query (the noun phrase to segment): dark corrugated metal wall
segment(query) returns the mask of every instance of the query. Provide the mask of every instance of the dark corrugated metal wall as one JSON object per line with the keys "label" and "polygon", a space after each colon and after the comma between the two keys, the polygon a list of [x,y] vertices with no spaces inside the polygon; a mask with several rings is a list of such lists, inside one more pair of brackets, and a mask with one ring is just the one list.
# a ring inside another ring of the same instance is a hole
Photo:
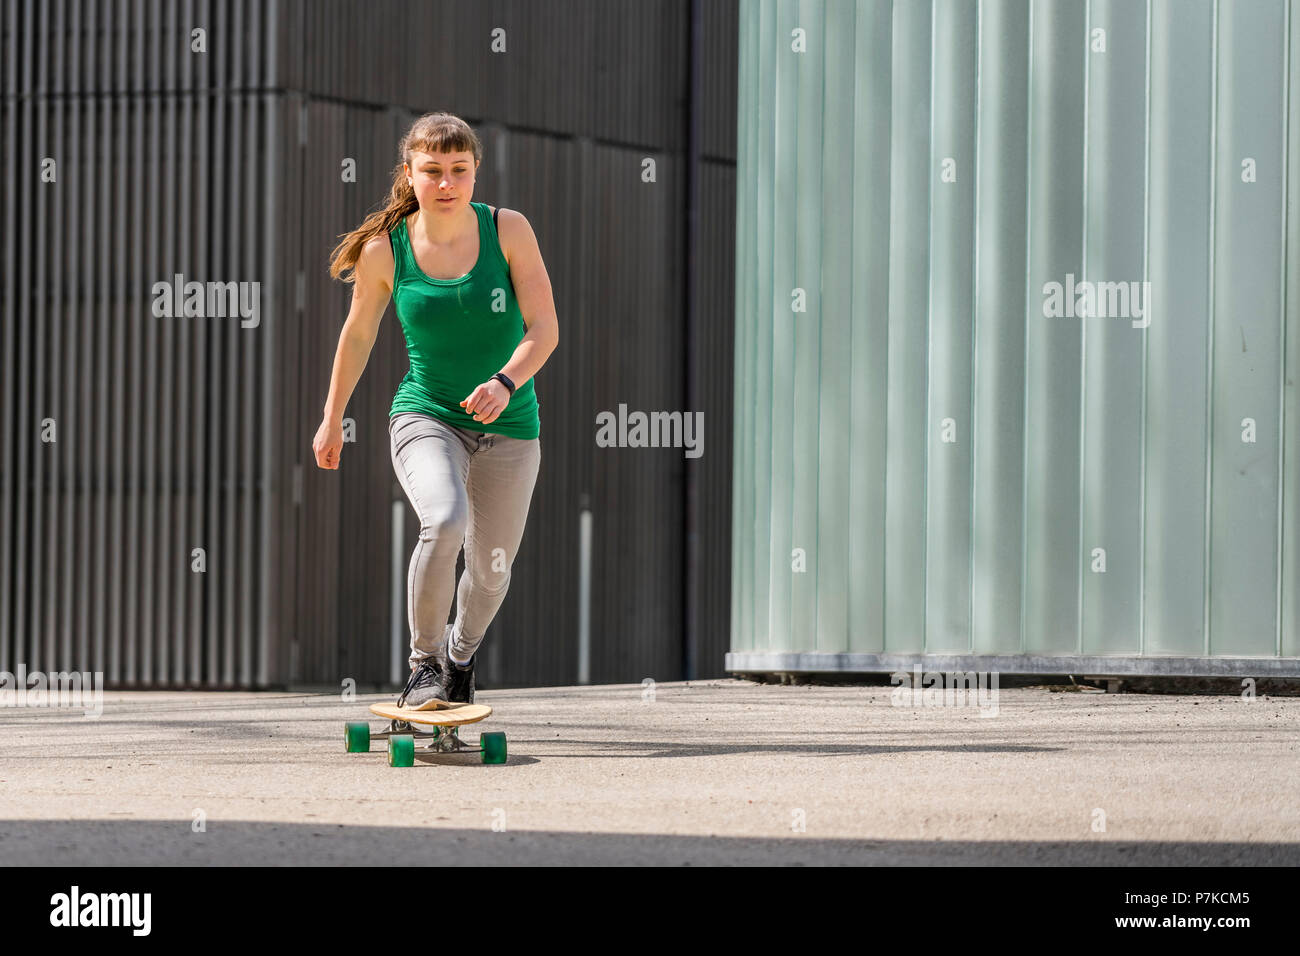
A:
{"label": "dark corrugated metal wall", "polygon": [[[260,43],[269,33],[243,6],[220,7],[207,17],[211,34],[238,38],[206,57],[189,53],[190,6],[138,3],[6,4],[3,25],[4,284],[0,488],[5,526],[0,537],[0,668],[101,670],[111,683],[247,685],[268,679],[269,606],[264,582],[269,470],[267,408],[277,347],[275,322],[244,330],[237,319],[158,318],[151,310],[154,283],[184,280],[262,281],[262,313],[274,315],[277,247],[263,225],[274,217],[273,143],[279,141],[277,98],[258,93],[273,59]],[[196,547],[206,554],[206,572],[191,570]],[[44,420],[51,422],[57,441],[42,441]]]}
{"label": "dark corrugated metal wall", "polygon": [[[484,3],[455,10],[417,2],[9,3],[3,14],[4,248],[0,463],[0,667],[103,669],[109,682],[145,685],[375,684],[392,676],[392,503],[404,508],[401,590],[417,523],[390,468],[387,408],[407,361],[392,306],[347,414],[357,425],[338,472],[319,472],[310,455],[351,290],[325,275],[329,248],[386,195],[398,137],[420,111],[448,108],[474,124],[486,146],[474,198],[524,211],[536,231],[554,285],[562,342],[538,377],[544,460],[509,595],[484,647],[483,685],[572,684],[577,673],[578,517],[585,494],[594,522],[591,680],[598,682],[680,678],[684,471],[697,468],[701,483],[701,675],[721,675],[729,605],[736,4],[705,4],[697,350],[705,374],[699,409],[683,408],[683,250],[688,8],[684,3]],[[705,456],[687,462],[680,449],[597,448],[595,415],[625,403],[630,409],[705,412]],[[247,330],[232,318],[157,319],[150,313],[150,286],[180,272],[187,280],[261,282],[261,324]],[[57,160],[58,184],[41,183],[41,160]],[[56,420],[58,443],[40,442],[41,419]],[[191,53],[193,27],[204,28],[207,53]],[[657,160],[657,182],[640,180],[645,156]],[[194,547],[206,550],[207,572],[190,571]],[[356,160],[356,183],[340,181],[343,159]],[[506,54],[488,48],[495,28],[505,30]]]}

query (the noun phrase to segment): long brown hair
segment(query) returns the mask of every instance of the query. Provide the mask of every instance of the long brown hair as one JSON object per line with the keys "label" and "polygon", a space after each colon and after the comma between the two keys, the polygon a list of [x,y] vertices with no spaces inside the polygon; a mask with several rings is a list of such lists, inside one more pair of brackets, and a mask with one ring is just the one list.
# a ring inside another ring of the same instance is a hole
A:
{"label": "long brown hair", "polygon": [[385,206],[371,213],[358,228],[341,235],[341,241],[331,253],[329,271],[330,276],[350,283],[355,281],[355,267],[365,243],[377,236],[386,235],[403,219],[419,207],[412,185],[407,181],[403,165],[410,162],[411,153],[417,150],[430,153],[472,152],[476,164],[481,161],[483,150],[481,142],[471,127],[458,116],[443,111],[422,115],[412,124],[398,145],[399,162],[395,168],[389,196]]}

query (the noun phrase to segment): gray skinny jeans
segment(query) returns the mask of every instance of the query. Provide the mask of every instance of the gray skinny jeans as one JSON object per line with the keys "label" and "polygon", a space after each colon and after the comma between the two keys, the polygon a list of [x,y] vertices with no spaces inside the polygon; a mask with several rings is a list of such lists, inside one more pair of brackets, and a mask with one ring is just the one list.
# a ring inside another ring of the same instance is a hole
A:
{"label": "gray skinny jeans", "polygon": [[[506,596],[511,570],[522,537],[540,462],[540,441],[462,429],[421,413],[399,412],[390,418],[391,453],[395,472],[420,521],[419,537],[408,569],[407,606],[411,640],[410,665],[435,654],[444,636],[454,588],[457,596],[457,615],[450,634],[450,649],[461,661],[473,656]],[[455,566],[463,542],[466,568],[455,588]]]}

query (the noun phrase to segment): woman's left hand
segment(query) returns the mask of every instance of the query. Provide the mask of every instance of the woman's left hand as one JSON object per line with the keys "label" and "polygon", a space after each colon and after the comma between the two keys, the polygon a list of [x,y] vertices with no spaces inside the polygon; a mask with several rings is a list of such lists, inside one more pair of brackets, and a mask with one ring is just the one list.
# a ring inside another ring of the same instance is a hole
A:
{"label": "woman's left hand", "polygon": [[485,425],[496,420],[509,403],[511,397],[507,388],[497,379],[493,378],[480,385],[465,399],[460,403],[475,420]]}

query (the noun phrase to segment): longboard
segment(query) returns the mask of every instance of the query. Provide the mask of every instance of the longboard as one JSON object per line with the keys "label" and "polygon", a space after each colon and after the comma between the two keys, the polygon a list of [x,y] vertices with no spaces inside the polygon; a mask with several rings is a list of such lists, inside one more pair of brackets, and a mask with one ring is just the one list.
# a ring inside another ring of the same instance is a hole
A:
{"label": "longboard", "polygon": [[378,703],[370,705],[370,711],[378,716],[401,722],[425,724],[437,726],[458,726],[479,721],[491,715],[492,707],[482,704],[460,704],[445,708],[421,710],[395,706],[391,704]]}
{"label": "longboard", "polygon": [[367,721],[349,722],[345,725],[345,743],[347,752],[370,752],[371,740],[388,738],[389,766],[414,766],[415,739],[430,741],[419,748],[422,753],[480,752],[484,763],[506,763],[506,738],[503,732],[480,732],[478,747],[469,746],[459,739],[459,726],[480,721],[492,714],[492,707],[482,704],[459,704],[439,709],[416,710],[383,703],[370,705],[371,712],[390,721],[387,728],[374,732]]}

